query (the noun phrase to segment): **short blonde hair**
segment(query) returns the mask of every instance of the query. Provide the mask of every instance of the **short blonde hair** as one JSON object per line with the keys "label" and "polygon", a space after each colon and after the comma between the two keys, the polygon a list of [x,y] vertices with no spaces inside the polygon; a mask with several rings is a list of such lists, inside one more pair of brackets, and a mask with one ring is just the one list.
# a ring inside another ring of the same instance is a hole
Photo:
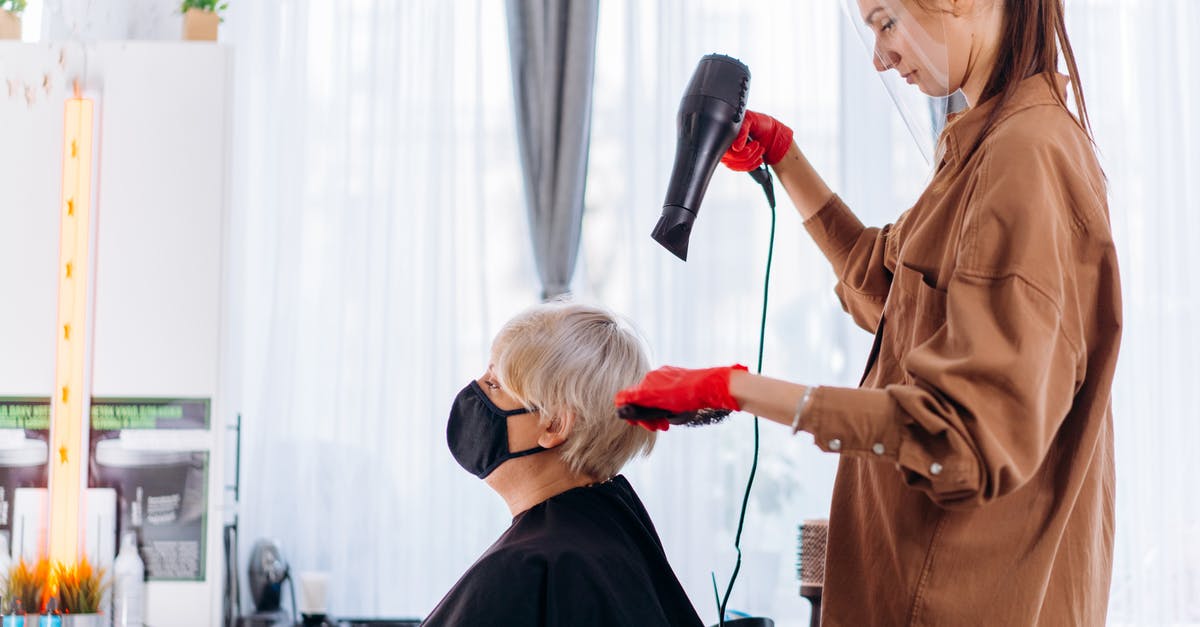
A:
{"label": "short blonde hair", "polygon": [[497,334],[492,351],[494,372],[510,395],[529,407],[539,409],[546,421],[566,411],[575,414],[574,424],[560,454],[571,470],[602,479],[613,477],[634,455],[650,453],[655,441],[655,433],[617,418],[614,395],[621,389],[638,383],[650,369],[643,342],[628,323],[602,308],[580,304],[556,302],[535,306],[514,317]]}

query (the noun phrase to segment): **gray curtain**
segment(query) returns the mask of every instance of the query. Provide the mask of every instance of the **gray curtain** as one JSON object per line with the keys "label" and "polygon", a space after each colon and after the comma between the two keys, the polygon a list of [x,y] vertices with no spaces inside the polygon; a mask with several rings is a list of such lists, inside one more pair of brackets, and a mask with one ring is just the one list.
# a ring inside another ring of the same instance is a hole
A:
{"label": "gray curtain", "polygon": [[568,293],[579,247],[589,140],[598,9],[598,0],[507,0],[507,15],[518,137],[534,256],[543,290],[542,297],[547,300]]}

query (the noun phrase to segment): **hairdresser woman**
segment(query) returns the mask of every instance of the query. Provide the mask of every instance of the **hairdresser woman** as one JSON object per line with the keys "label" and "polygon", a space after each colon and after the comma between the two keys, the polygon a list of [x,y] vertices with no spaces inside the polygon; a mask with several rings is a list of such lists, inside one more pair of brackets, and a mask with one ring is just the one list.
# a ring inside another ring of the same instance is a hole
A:
{"label": "hairdresser woman", "polygon": [[[816,387],[751,375],[739,367],[696,370],[663,367],[617,396],[617,402],[682,412],[703,407],[740,409],[814,436],[817,447],[841,456],[831,507],[823,605],[824,625],[1104,625],[1110,579],[1114,522],[1114,464],[1110,391],[1121,331],[1119,279],[1106,202],[1105,179],[1094,154],[1079,77],[1066,34],[1061,0],[848,0],[870,36],[877,71],[893,72],[927,95],[940,97],[961,90],[969,108],[950,121],[939,138],[935,174],[916,204],[883,228],[866,228],[814,171],[782,122],[750,112],[724,162],[735,170],[749,170],[765,160],[773,169],[838,278],[836,291],[846,311],[876,338],[860,388]],[[1064,103],[1068,87],[1079,105],[1076,115]],[[1070,78],[1055,73],[1061,53]]]}

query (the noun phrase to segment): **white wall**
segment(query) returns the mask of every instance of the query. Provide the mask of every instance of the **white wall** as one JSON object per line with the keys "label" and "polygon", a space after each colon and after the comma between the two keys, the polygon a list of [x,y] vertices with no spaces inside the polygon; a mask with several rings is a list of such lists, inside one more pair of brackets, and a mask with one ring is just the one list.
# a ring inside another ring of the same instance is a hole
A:
{"label": "white wall", "polygon": [[220,389],[224,325],[223,276],[231,55],[227,49],[209,44],[163,43],[27,44],[0,42],[0,396],[50,396],[53,380],[55,300],[63,104],[77,76],[85,96],[95,99],[97,115],[96,250],[92,396],[203,397],[212,399],[211,428],[188,439],[210,450],[205,582],[151,582],[148,587],[148,625],[205,625],[219,622],[223,567],[221,534],[224,475],[221,443],[232,411]]}

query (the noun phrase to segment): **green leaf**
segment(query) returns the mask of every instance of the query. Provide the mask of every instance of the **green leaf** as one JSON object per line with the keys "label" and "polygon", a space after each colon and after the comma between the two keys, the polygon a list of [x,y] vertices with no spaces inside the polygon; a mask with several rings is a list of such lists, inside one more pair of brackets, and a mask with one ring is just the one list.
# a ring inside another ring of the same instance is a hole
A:
{"label": "green leaf", "polygon": [[5,10],[14,15],[20,16],[26,8],[26,0],[0,0],[0,10]]}

